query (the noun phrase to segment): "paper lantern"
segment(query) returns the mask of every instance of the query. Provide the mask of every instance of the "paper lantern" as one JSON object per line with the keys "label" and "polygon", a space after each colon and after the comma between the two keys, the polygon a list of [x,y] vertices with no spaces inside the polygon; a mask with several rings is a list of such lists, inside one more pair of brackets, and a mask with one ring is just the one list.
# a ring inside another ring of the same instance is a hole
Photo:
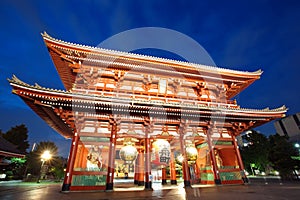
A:
{"label": "paper lantern", "polygon": [[186,148],[186,153],[188,161],[193,163],[197,160],[198,154],[198,153],[197,149],[193,146],[192,145],[187,147]]}
{"label": "paper lantern", "polygon": [[131,164],[137,157],[138,153],[137,149],[133,146],[131,145],[127,145],[122,147],[119,153],[120,158],[125,161],[125,163]]}
{"label": "paper lantern", "polygon": [[154,142],[153,141],[152,148],[152,161],[154,164],[161,165],[166,165],[169,163],[170,159],[171,151],[169,142],[167,140],[159,139]]}

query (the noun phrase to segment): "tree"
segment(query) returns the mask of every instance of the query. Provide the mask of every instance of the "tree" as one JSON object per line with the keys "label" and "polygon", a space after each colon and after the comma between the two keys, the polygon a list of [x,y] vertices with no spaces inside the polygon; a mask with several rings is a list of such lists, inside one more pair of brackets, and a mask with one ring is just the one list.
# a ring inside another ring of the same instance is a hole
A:
{"label": "tree", "polygon": [[275,170],[279,171],[281,177],[285,179],[289,179],[293,178],[293,172],[297,164],[296,160],[292,159],[293,156],[297,156],[298,152],[297,151],[294,147],[292,143],[289,142],[287,137],[276,134],[277,135],[272,135],[269,137],[270,143],[270,149],[269,158],[272,163]]}
{"label": "tree", "polygon": [[28,139],[28,131],[27,127],[23,124],[19,125],[18,125],[14,127],[13,127],[4,134],[2,134],[3,138],[10,142],[11,143],[17,146],[17,148],[20,152],[21,153],[26,153],[27,148],[29,147],[29,143],[27,139]]}
{"label": "tree", "polygon": [[245,147],[241,148],[241,152],[245,167],[249,172],[252,171],[251,166],[253,166],[257,169],[264,172],[269,164],[268,154],[269,156],[269,143],[268,138],[264,135],[256,131],[252,130],[250,133],[243,136],[243,139],[247,141],[248,145]]}
{"label": "tree", "polygon": [[55,161],[55,163],[49,171],[56,179],[57,180],[59,181],[60,180],[64,177],[64,172],[65,174],[64,170],[66,167],[67,163],[67,159],[62,157],[58,157]]}
{"label": "tree", "polygon": [[48,166],[48,176],[51,172],[53,174],[52,175],[58,179],[62,177],[64,166],[64,162],[61,157],[58,157],[58,148],[55,144],[54,142],[48,141],[43,141],[36,145],[37,146],[35,150],[31,152],[27,155],[28,165],[28,173],[32,174],[33,175],[38,176],[40,173],[42,161],[41,160],[41,156],[44,152],[45,150],[50,151],[51,157],[52,158],[45,162],[46,163],[44,164]]}
{"label": "tree", "polygon": [[6,166],[5,170],[6,172],[6,174],[10,174],[10,176],[7,176],[7,180],[13,179],[18,180],[23,179],[23,177],[25,170],[25,165],[26,159],[24,158],[9,158],[10,162],[10,164]]}

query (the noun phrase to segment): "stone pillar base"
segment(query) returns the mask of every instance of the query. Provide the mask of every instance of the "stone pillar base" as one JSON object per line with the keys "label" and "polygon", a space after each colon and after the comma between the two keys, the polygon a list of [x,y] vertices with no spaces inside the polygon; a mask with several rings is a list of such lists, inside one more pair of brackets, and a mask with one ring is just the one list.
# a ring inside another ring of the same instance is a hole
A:
{"label": "stone pillar base", "polygon": [[107,183],[106,186],[106,190],[109,191],[113,190],[113,183]]}
{"label": "stone pillar base", "polygon": [[221,185],[221,180],[220,179],[216,179],[214,180],[216,185]]}
{"label": "stone pillar base", "polygon": [[149,182],[145,182],[145,190],[153,190],[152,187],[152,182],[151,181]]}
{"label": "stone pillar base", "polygon": [[71,184],[63,184],[62,187],[62,192],[68,192],[70,189]]}
{"label": "stone pillar base", "polygon": [[187,187],[191,187],[191,182],[186,180],[184,180],[184,186]]}
{"label": "stone pillar base", "polygon": [[176,185],[177,184],[177,180],[171,180],[171,185]]}
{"label": "stone pillar base", "polygon": [[138,186],[144,186],[145,182],[144,184],[144,181],[138,181]]}

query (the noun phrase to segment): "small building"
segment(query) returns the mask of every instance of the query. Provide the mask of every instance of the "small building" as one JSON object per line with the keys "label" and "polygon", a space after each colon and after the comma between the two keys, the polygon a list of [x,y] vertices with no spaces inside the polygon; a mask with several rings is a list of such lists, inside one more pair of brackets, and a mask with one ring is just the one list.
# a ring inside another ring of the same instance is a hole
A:
{"label": "small building", "polygon": [[119,178],[125,178],[140,186],[144,186],[146,190],[152,188],[152,182],[159,180],[163,184],[177,184],[177,180],[183,180],[185,186],[189,188],[193,184],[244,184],[247,180],[237,142],[236,136],[245,131],[284,116],[287,110],[284,106],[274,109],[257,109],[241,108],[233,98],[261,76],[262,70],[252,72],[240,71],[136,54],[80,45],[58,40],[44,33],[43,38],[50,55],[64,85],[66,91],[46,88],[37,84],[33,85],[28,84],[13,76],[9,81],[13,89],[13,93],[22,98],[27,105],[61,135],[72,140],[66,173],[62,189],[63,191],[86,190],[113,190],[116,182]]}
{"label": "small building", "polygon": [[7,165],[11,164],[10,163],[10,161],[6,158],[23,158],[26,156],[18,150],[17,147],[5,139],[0,135],[0,170],[1,168],[0,175],[0,179],[4,179],[6,176],[7,175],[3,173],[3,169],[5,169]]}
{"label": "small building", "polygon": [[4,158],[9,158],[13,157],[18,158],[23,158],[26,156],[18,150],[16,146],[5,139],[1,136],[0,137],[0,165],[7,165],[7,162],[3,161],[6,159]]}

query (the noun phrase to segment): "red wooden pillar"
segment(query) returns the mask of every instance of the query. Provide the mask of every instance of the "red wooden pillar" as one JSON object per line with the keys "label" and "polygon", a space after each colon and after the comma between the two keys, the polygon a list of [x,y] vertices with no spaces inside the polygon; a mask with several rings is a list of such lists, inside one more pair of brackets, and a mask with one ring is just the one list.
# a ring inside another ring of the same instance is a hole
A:
{"label": "red wooden pillar", "polygon": [[167,177],[166,168],[165,165],[162,169],[162,185],[166,185],[167,183]]}
{"label": "red wooden pillar", "polygon": [[150,119],[146,119],[145,122],[145,190],[152,190],[152,180],[150,179],[151,173],[151,146],[149,132],[150,134]]}
{"label": "red wooden pillar", "polygon": [[234,147],[236,155],[240,170],[241,175],[244,182],[244,183],[248,183],[248,179],[246,175],[245,174],[244,166],[243,163],[239,149],[239,147],[237,143],[236,136],[233,134],[231,134]]}
{"label": "red wooden pillar", "polygon": [[208,130],[206,136],[207,134],[207,141],[209,149],[209,152],[212,164],[213,169],[214,177],[215,184],[221,184],[221,181],[218,168],[217,165],[216,159],[215,157],[214,148],[212,142],[211,136],[212,134],[212,130]]}
{"label": "red wooden pillar", "polygon": [[114,174],[115,166],[114,168],[115,156],[116,140],[117,128],[117,124],[115,120],[112,120],[111,125],[111,135],[110,140],[109,153],[108,168],[106,182],[106,190],[113,190],[113,182]]}
{"label": "red wooden pillar", "polygon": [[134,184],[137,185],[138,183],[138,179],[139,175],[138,168],[139,162],[138,164],[138,159],[135,160],[134,171]]}
{"label": "red wooden pillar", "polygon": [[68,162],[66,172],[64,179],[64,181],[62,187],[62,191],[69,191],[70,189],[72,178],[72,174],[74,165],[77,152],[78,143],[79,139],[79,136],[77,132],[75,132],[73,137],[72,140],[72,144],[70,150]]}
{"label": "red wooden pillar", "polygon": [[[195,173],[197,181],[197,183],[199,183],[200,177],[200,166],[198,166],[197,161],[194,166],[195,166]],[[199,154],[198,155],[199,157]]]}
{"label": "red wooden pillar", "polygon": [[184,182],[184,186],[186,187],[190,187],[191,185],[189,169],[187,157],[186,152],[184,137],[185,131],[184,124],[180,124],[179,130],[180,140],[180,145],[183,158],[182,165],[183,176]]}
{"label": "red wooden pillar", "polygon": [[175,161],[173,152],[171,152],[170,161],[170,173],[171,183],[172,185],[176,185],[177,184],[176,175]]}
{"label": "red wooden pillar", "polygon": [[144,160],[144,152],[143,154],[142,149],[139,153],[138,158],[139,162],[138,171],[139,171],[138,178],[138,186],[144,186],[144,167],[145,169]]}

